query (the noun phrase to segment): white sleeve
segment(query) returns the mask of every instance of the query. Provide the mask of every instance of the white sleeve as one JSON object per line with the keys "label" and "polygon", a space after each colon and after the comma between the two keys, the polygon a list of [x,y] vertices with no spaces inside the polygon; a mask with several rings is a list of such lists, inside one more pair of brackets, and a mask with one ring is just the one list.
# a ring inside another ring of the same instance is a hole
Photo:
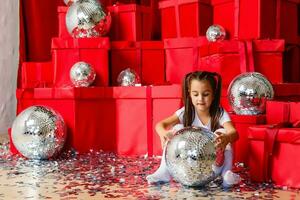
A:
{"label": "white sleeve", "polygon": [[224,123],[227,122],[231,121],[231,119],[229,115],[225,110],[226,109],[223,109],[223,113],[220,118],[219,123],[222,127]]}
{"label": "white sleeve", "polygon": [[176,115],[179,119],[180,123],[183,123],[184,107],[182,107],[182,108],[176,111],[175,113]]}

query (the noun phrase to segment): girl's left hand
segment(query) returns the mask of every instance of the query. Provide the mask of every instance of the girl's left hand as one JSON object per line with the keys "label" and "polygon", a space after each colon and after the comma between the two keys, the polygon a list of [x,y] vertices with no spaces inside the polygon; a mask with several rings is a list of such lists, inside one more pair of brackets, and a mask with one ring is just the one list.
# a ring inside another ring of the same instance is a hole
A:
{"label": "girl's left hand", "polygon": [[219,134],[218,135],[214,140],[216,148],[220,148],[220,149],[224,150],[229,142],[229,140],[228,135],[227,135],[223,133]]}

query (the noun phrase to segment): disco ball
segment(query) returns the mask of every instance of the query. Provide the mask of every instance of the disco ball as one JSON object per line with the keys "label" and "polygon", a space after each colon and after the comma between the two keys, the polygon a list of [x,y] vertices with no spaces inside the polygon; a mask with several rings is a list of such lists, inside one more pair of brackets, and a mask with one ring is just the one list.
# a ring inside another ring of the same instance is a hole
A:
{"label": "disco ball", "polygon": [[176,132],[173,138],[167,143],[165,157],[168,170],[174,179],[184,185],[189,186],[203,186],[214,179],[215,176],[212,169],[212,165],[214,164],[216,156],[215,149],[213,141],[213,133],[203,128],[186,127]]}
{"label": "disco ball", "polygon": [[66,127],[63,119],[59,113],[48,107],[42,106],[31,106],[20,113],[16,118],[13,123],[12,128],[12,141],[17,150],[24,156],[31,159],[47,159],[52,157],[58,154],[63,146],[65,142],[66,138]]}
{"label": "disco ball", "polygon": [[117,79],[118,85],[123,86],[136,86],[141,84],[139,75],[133,70],[129,68],[126,69],[120,72],[120,74],[119,74]]}
{"label": "disco ball", "polygon": [[75,87],[87,87],[91,85],[94,82],[96,75],[94,68],[89,64],[84,62],[76,62],[72,67],[70,71],[70,78]]}
{"label": "disco ball", "polygon": [[80,0],[82,1],[77,1],[72,4],[69,8],[66,15],[66,24],[68,32],[75,38],[90,38],[99,37],[103,36],[108,33],[111,25],[111,17],[110,13],[106,14],[106,13],[103,9],[98,1],[84,0]]}
{"label": "disco ball", "polygon": [[252,72],[250,73],[245,73],[241,74],[234,78],[234,79],[230,84],[228,90],[228,95],[229,101],[235,113],[241,115],[254,115],[263,114],[265,111],[266,101],[273,99],[274,95],[273,87],[272,86],[265,76],[257,72]]}
{"label": "disco ball", "polygon": [[222,26],[218,25],[212,25],[207,29],[206,36],[207,40],[211,42],[221,41],[225,39],[226,35],[226,31],[225,30]]}

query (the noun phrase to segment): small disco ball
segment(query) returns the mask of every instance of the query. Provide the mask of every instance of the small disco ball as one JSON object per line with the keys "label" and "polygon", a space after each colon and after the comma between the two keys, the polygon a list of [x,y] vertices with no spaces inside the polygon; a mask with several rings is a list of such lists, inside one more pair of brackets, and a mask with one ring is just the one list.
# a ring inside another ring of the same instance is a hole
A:
{"label": "small disco ball", "polygon": [[133,70],[129,68],[126,69],[120,72],[117,79],[118,85],[123,86],[137,86],[141,84],[140,78],[138,74]]}
{"label": "small disco ball", "polygon": [[226,31],[225,30],[222,26],[218,25],[212,25],[207,29],[206,36],[207,40],[211,42],[221,41],[225,39],[226,35]]}
{"label": "small disco ball", "polygon": [[42,106],[31,106],[20,113],[16,118],[13,123],[12,128],[12,141],[17,150],[24,156],[30,159],[48,159],[58,154],[63,147],[66,139],[66,127],[63,119],[59,113],[48,107]]}
{"label": "small disco ball", "polygon": [[75,87],[87,87],[91,85],[94,82],[96,75],[94,68],[89,64],[84,62],[76,62],[72,67],[70,71],[70,78]]}
{"label": "small disco ball", "polygon": [[68,32],[75,38],[90,38],[99,37],[103,36],[108,33],[111,25],[111,17],[110,13],[106,14],[106,13],[103,9],[98,1],[94,0],[78,0],[72,3],[67,12],[66,17],[66,24]]}
{"label": "small disco ball", "polygon": [[179,182],[183,185],[190,186],[204,186],[215,178],[212,168],[213,163],[214,164],[216,156],[215,149],[213,141],[213,133],[204,128],[186,127],[176,132],[173,138],[167,143],[165,157],[168,170],[174,179]]}
{"label": "small disco ball", "polygon": [[272,86],[265,76],[260,73],[256,72],[252,72],[250,73],[245,73],[241,74],[234,78],[230,84],[227,92],[229,101],[235,113],[239,115],[256,115],[265,113],[266,101],[273,99],[274,95],[274,91]]}

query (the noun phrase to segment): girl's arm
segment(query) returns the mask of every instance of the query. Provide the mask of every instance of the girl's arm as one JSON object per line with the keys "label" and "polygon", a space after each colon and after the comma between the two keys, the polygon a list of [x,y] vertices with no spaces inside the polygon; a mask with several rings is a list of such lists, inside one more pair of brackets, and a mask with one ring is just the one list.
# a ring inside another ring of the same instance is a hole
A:
{"label": "girl's arm", "polygon": [[155,129],[160,138],[162,147],[163,147],[165,143],[172,135],[172,130],[170,130],[170,126],[171,127],[179,123],[180,123],[180,121],[177,115],[175,114],[172,115],[164,119],[156,124]]}
{"label": "girl's arm", "polygon": [[232,143],[238,139],[238,134],[232,122],[230,121],[223,123],[223,126],[226,131],[226,133],[224,134],[220,134],[220,135],[216,137],[216,147],[221,147],[219,148],[225,149],[225,148],[228,143]]}

